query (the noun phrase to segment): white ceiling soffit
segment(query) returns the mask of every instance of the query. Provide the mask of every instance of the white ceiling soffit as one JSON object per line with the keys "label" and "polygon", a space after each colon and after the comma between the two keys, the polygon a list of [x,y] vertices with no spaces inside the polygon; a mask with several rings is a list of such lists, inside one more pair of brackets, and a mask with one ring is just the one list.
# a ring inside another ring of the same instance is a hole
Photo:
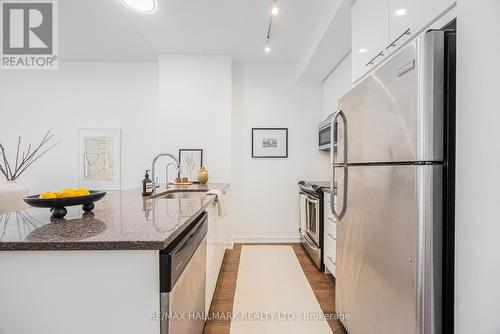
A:
{"label": "white ceiling soffit", "polygon": [[349,53],[351,49],[351,8],[355,0],[329,0],[325,7],[321,16],[300,58],[298,65],[298,81],[303,82],[322,82],[328,77],[331,72]]}
{"label": "white ceiling soffit", "polygon": [[268,54],[264,53],[265,41],[273,0],[157,0],[157,10],[151,14],[142,14],[129,10],[117,0],[59,0],[60,30],[60,49],[61,60],[74,61],[156,61],[158,54],[207,54],[231,56],[235,62],[252,62],[297,63],[301,53],[327,0],[279,0],[280,12],[274,19],[270,43],[272,51]]}

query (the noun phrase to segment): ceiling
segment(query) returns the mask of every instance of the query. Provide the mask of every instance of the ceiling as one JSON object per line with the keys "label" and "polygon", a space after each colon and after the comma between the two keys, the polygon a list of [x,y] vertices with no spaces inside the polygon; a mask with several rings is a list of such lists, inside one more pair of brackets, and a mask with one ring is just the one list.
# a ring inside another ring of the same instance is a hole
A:
{"label": "ceiling", "polygon": [[263,53],[272,0],[158,0],[158,10],[153,14],[138,14],[127,9],[117,0],[59,0],[59,37],[60,59],[64,61],[156,61],[158,54],[219,54],[232,56],[235,62],[267,62],[296,63],[300,56],[327,0],[279,0],[280,14],[274,19],[271,40],[272,50],[270,54]]}

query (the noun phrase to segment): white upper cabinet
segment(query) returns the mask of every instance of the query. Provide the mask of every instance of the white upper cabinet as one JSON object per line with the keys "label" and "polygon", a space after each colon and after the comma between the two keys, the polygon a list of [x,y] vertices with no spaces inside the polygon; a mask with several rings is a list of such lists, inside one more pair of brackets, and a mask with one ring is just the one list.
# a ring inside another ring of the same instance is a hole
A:
{"label": "white upper cabinet", "polygon": [[388,0],[359,0],[352,6],[352,71],[353,81],[355,81],[371,69],[378,59],[383,59],[382,46],[386,44],[388,39]]}
{"label": "white upper cabinet", "polygon": [[418,24],[420,13],[420,7],[422,7],[427,0],[389,0],[389,41],[394,43],[393,47],[407,39],[418,30]]}
{"label": "white upper cabinet", "polygon": [[447,10],[456,1],[452,0],[389,0],[389,47],[395,48],[403,43],[428,25],[435,19]]}
{"label": "white upper cabinet", "polygon": [[356,82],[391,53],[395,51],[408,40],[412,38],[455,4],[456,0],[357,0],[352,7],[352,82]]}

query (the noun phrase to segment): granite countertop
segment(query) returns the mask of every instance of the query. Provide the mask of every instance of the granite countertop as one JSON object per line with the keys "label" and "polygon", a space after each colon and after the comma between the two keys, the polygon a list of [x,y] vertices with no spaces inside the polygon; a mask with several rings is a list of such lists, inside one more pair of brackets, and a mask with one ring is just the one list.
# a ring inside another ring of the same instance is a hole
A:
{"label": "granite countertop", "polygon": [[[95,203],[95,208],[93,212],[85,213],[80,206],[68,207],[68,213],[64,219],[51,219],[50,209],[42,208],[29,208],[14,212],[0,214],[0,251],[20,250],[161,250],[165,248],[195,220],[215,199],[214,195],[202,195],[191,198],[168,199],[159,197],[143,199],[140,188],[132,190],[109,192],[103,199]],[[228,188],[230,184],[220,183],[210,183],[205,185],[175,186],[170,186],[168,190],[203,190],[216,189],[224,191]],[[158,192],[164,191],[164,184]]]}

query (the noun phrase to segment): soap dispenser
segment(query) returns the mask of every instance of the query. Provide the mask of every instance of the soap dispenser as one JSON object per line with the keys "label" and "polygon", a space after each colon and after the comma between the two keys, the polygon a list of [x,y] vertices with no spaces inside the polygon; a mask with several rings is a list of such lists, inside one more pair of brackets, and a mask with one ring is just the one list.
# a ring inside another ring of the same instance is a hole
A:
{"label": "soap dispenser", "polygon": [[151,196],[154,188],[152,180],[150,178],[149,174],[150,170],[146,170],[145,176],[143,182],[143,188],[142,195],[145,196]]}

